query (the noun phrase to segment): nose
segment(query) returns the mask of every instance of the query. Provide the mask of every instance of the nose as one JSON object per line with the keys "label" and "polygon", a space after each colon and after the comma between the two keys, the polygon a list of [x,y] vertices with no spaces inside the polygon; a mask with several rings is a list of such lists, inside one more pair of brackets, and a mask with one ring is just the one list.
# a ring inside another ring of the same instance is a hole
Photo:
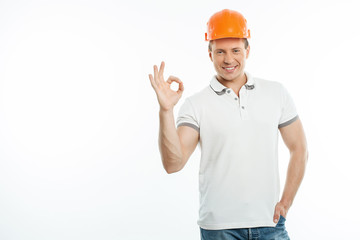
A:
{"label": "nose", "polygon": [[231,53],[226,53],[224,57],[224,63],[228,65],[232,65],[230,64],[232,63],[234,59]]}

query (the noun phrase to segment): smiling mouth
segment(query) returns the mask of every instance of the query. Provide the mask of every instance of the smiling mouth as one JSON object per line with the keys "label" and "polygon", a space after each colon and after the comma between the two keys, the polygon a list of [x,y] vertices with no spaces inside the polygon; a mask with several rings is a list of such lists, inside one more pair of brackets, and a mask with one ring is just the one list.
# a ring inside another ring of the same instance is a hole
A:
{"label": "smiling mouth", "polygon": [[225,71],[230,73],[233,72],[234,72],[234,70],[239,66],[235,65],[237,66],[229,67],[222,67]]}

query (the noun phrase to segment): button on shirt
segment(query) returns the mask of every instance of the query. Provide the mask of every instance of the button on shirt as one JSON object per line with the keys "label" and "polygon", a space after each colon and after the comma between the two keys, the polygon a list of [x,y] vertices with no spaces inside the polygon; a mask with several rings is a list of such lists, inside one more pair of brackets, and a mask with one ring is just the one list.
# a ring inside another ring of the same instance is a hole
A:
{"label": "button on shirt", "polygon": [[199,132],[200,136],[199,144],[201,151],[199,178],[200,206],[198,224],[201,228],[213,230],[235,228],[245,228],[267,226],[274,226],[273,217],[275,206],[279,199],[280,189],[278,167],[278,129],[294,122],[298,117],[294,101],[284,86],[278,82],[253,77],[246,71],[247,81],[241,88],[238,97],[233,90],[222,85],[214,75],[211,80],[209,86],[185,99],[180,108],[176,121],[177,127],[183,126],[190,127]]}
{"label": "button on shirt", "polygon": [[213,76],[212,80],[211,81],[210,86],[214,91],[216,93],[219,95],[223,95],[223,94],[227,95],[226,98],[227,98],[232,102],[238,106],[239,110],[240,118],[246,120],[244,119],[248,119],[248,114],[246,109],[248,92],[254,88],[254,79],[252,78],[248,78],[246,83],[242,86],[239,92],[239,98],[237,95],[231,88],[228,88],[223,85],[217,80],[216,76]]}

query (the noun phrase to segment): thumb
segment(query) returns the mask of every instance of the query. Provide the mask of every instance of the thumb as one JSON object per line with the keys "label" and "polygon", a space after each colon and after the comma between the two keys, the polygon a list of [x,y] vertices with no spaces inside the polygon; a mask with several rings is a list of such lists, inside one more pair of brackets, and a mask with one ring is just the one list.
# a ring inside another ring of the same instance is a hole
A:
{"label": "thumb", "polygon": [[279,221],[280,215],[280,209],[276,207],[275,210],[274,216],[273,219],[274,223],[277,223]]}

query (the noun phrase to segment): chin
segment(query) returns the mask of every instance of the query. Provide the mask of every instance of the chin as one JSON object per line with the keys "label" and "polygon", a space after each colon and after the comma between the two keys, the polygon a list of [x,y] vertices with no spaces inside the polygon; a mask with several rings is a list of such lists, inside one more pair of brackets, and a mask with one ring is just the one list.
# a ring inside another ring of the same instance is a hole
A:
{"label": "chin", "polygon": [[235,78],[223,77],[221,77],[225,80],[227,81],[231,81]]}
{"label": "chin", "polygon": [[235,75],[220,75],[224,80],[231,81],[235,79],[241,75],[237,74]]}

